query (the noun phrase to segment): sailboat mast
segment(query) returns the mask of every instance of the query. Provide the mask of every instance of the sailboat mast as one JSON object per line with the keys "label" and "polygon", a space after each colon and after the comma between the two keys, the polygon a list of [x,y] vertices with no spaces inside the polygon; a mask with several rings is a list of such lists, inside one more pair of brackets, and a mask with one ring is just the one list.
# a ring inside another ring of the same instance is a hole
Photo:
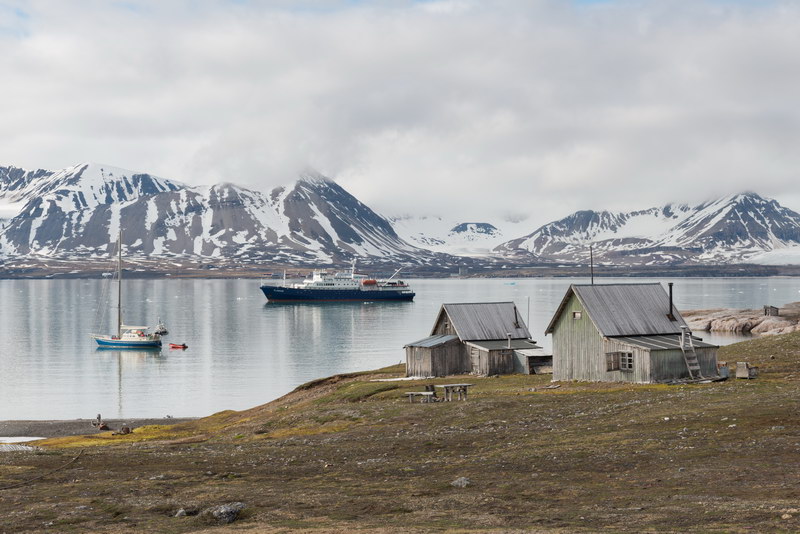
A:
{"label": "sailboat mast", "polygon": [[122,274],[121,264],[122,260],[122,250],[121,231],[120,229],[118,239],[118,264],[117,268],[118,272],[118,304],[117,308],[118,322],[118,332],[117,337],[121,339],[122,313],[122,289],[122,282],[121,278]]}

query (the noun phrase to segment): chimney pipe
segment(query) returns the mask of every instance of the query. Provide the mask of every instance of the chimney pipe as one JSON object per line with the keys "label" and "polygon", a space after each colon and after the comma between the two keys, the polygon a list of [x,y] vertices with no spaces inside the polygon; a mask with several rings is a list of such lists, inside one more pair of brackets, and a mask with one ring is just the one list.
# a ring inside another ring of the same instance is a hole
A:
{"label": "chimney pipe", "polygon": [[510,333],[506,333],[508,341],[507,349],[511,349],[511,344],[512,334]]}
{"label": "chimney pipe", "polygon": [[676,321],[675,317],[673,313],[673,283],[669,281],[668,285],[669,289],[669,308],[667,316],[670,321]]}

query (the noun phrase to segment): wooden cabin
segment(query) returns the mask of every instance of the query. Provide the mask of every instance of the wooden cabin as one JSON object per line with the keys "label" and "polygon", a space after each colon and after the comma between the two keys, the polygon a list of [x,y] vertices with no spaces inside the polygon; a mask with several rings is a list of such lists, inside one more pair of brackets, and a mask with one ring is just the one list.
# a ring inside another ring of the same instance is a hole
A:
{"label": "wooden cabin", "polygon": [[517,350],[534,349],[540,348],[530,338],[530,333],[513,302],[492,303],[462,303],[442,305],[428,337],[406,345],[407,376],[444,376],[470,373],[485,376],[499,374],[510,374],[519,370]]}
{"label": "wooden cabin", "polygon": [[553,380],[568,380],[654,383],[691,378],[717,376],[717,347],[692,336],[684,320],[673,306],[671,297],[659,283],[641,284],[570,285],[545,332],[553,336]]}

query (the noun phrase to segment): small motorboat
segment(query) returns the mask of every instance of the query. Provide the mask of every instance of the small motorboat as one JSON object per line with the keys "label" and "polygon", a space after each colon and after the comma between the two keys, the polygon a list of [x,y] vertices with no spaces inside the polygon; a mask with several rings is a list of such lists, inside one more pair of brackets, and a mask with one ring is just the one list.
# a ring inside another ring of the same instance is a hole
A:
{"label": "small motorboat", "polygon": [[170,349],[180,349],[184,350],[188,348],[188,345],[184,343],[183,344],[179,344],[171,343],[169,345]]}

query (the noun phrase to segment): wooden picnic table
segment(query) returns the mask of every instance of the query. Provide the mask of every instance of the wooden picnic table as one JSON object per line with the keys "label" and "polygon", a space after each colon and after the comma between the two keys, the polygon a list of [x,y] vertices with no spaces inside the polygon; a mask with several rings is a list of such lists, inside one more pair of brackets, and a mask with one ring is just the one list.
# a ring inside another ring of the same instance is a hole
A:
{"label": "wooden picnic table", "polygon": [[444,401],[453,401],[453,393],[455,392],[458,400],[467,400],[467,392],[469,387],[473,386],[473,384],[460,383],[458,384],[446,384],[436,385],[435,387],[444,389]]}

